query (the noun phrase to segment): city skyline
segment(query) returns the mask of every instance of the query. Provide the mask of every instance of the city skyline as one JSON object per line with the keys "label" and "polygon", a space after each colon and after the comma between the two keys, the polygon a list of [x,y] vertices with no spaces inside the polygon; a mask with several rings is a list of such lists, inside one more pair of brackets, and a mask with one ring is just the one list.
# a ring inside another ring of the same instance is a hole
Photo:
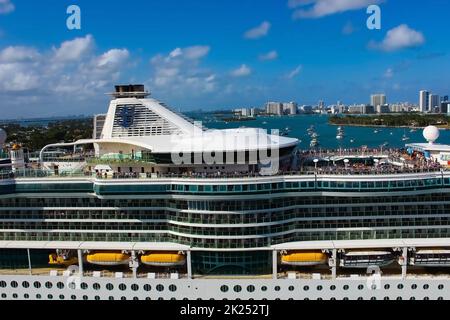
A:
{"label": "city skyline", "polygon": [[[300,104],[312,105],[323,99],[328,106],[339,100],[346,104],[367,103],[369,95],[380,92],[387,95],[390,102],[405,101],[419,105],[419,90],[427,90],[442,97],[448,94],[449,75],[440,71],[450,67],[447,53],[450,45],[446,38],[445,12],[450,6],[446,1],[438,0],[427,3],[427,8],[436,13],[437,18],[426,22],[420,20],[422,5],[406,1],[358,1],[358,5],[351,6],[331,0],[301,1],[290,0],[282,1],[269,0],[259,4],[246,0],[236,3],[219,1],[212,3],[200,0],[187,3],[176,1],[160,1],[138,2],[139,12],[116,3],[102,4],[80,0],[75,3],[81,8],[81,30],[68,30],[66,26],[66,10],[72,1],[30,3],[23,0],[8,0],[0,3],[0,94],[3,118],[50,116],[99,113],[108,97],[104,93],[110,92],[116,83],[144,83],[154,96],[181,110],[230,108],[240,106],[262,106],[268,101],[296,101]],[[368,30],[366,9],[369,4],[377,4],[381,7],[382,30]],[[326,1],[326,10],[320,10]]]}

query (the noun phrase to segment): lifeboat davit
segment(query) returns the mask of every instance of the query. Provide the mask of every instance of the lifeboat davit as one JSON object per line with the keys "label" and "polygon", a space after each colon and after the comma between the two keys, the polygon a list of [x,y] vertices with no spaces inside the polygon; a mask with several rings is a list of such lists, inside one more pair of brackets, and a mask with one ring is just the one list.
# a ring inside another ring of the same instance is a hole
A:
{"label": "lifeboat davit", "polygon": [[119,252],[95,252],[88,254],[86,258],[87,262],[88,262],[95,265],[106,266],[111,266],[124,265],[129,263],[130,255],[128,254],[123,253]]}
{"label": "lifeboat davit", "polygon": [[162,266],[166,267],[173,266],[180,266],[186,264],[186,258],[183,254],[179,253],[171,252],[151,252],[141,256],[141,262],[146,265],[151,266]]}
{"label": "lifeboat davit", "polygon": [[281,256],[281,264],[287,265],[298,266],[312,266],[326,264],[328,260],[328,256],[320,251],[297,251],[293,252],[289,252]]}

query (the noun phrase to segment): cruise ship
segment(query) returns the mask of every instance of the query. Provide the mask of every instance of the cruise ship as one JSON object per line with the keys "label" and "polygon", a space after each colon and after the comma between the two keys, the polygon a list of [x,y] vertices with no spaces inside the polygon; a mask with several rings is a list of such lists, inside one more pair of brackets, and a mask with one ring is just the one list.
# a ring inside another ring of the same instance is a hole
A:
{"label": "cruise ship", "polygon": [[219,130],[205,128],[150,96],[143,85],[120,85],[115,87],[107,113],[95,116],[92,139],[52,144],[40,149],[38,165],[28,162],[20,145],[5,146],[6,134],[0,131],[0,300],[312,300],[441,300],[450,298],[450,172],[446,170],[450,159],[450,146],[438,144],[439,131],[433,126],[424,130],[427,142],[407,144],[403,150],[350,150],[335,152],[316,150],[299,151],[297,139],[281,136],[275,131],[247,128]]}

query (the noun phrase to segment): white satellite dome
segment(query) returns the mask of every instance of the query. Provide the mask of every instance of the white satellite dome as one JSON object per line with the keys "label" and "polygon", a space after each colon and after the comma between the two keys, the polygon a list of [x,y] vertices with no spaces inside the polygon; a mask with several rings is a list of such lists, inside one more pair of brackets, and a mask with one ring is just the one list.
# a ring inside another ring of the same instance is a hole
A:
{"label": "white satellite dome", "polygon": [[424,129],[423,134],[424,138],[431,144],[432,144],[439,138],[440,134],[439,130],[437,127],[433,126],[429,126]]}
{"label": "white satellite dome", "polygon": [[6,131],[0,128],[0,146],[4,144],[6,142],[7,136]]}

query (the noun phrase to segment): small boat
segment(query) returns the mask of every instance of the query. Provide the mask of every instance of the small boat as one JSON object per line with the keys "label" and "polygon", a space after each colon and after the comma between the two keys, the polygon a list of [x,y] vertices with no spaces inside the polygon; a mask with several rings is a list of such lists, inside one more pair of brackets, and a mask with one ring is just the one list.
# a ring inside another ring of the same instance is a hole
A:
{"label": "small boat", "polygon": [[402,141],[407,141],[411,139],[407,136],[405,135],[404,135],[403,134]]}
{"label": "small boat", "polygon": [[380,131],[377,129],[375,129],[374,132],[376,134],[378,134]]}
{"label": "small boat", "polygon": [[175,252],[150,252],[142,255],[140,259],[143,264],[150,266],[161,266],[165,267],[176,266],[184,265],[186,263],[186,259],[185,255]]}
{"label": "small boat", "polygon": [[319,143],[317,139],[313,139],[310,144],[310,147],[316,147],[320,144]]}
{"label": "small boat", "polygon": [[344,135],[340,133],[340,135],[339,133],[336,137],[336,139],[340,140],[344,139]]}
{"label": "small boat", "polygon": [[93,252],[89,254],[88,254],[86,258],[87,262],[91,264],[102,266],[113,266],[124,265],[128,264],[130,259],[130,255],[120,252]]}
{"label": "small boat", "polygon": [[328,256],[320,251],[295,251],[282,254],[281,259],[281,264],[295,266],[314,266],[319,265],[326,264],[328,260]]}
{"label": "small boat", "polygon": [[417,129],[412,129],[411,128],[410,133],[414,133],[417,132]]}
{"label": "small boat", "polygon": [[356,250],[344,253],[341,257],[340,262],[340,266],[344,268],[363,268],[374,267],[376,266],[381,267],[389,265],[395,261],[395,257],[391,252],[387,251],[362,251]]}
{"label": "small boat", "polygon": [[354,141],[356,140],[352,139],[351,138],[350,143],[354,143]]}
{"label": "small boat", "polygon": [[316,139],[319,137],[319,133],[318,135],[315,131],[311,136],[311,138]]}

